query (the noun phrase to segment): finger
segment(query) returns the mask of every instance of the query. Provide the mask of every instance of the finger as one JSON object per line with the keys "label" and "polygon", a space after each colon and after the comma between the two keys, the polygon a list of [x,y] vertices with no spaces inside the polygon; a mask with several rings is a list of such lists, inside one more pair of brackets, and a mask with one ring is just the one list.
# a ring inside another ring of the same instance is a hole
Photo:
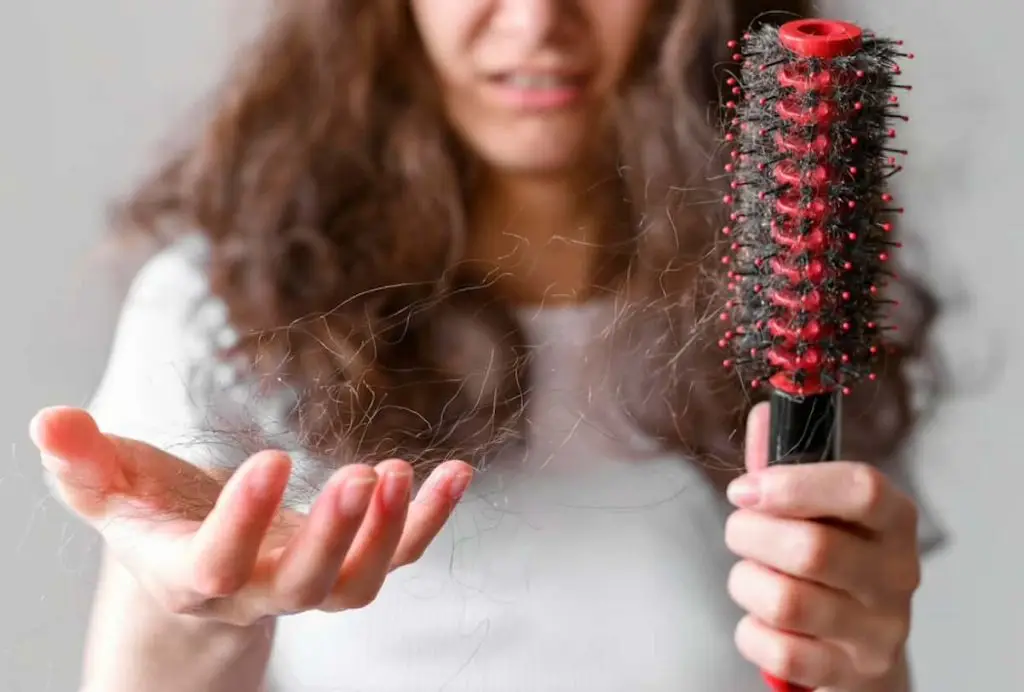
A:
{"label": "finger", "polygon": [[900,517],[911,518],[913,503],[887,479],[882,472],[866,464],[854,462],[822,462],[824,463],[789,466],[776,466],[735,479],[726,492],[730,499],[739,506],[785,517],[815,519],[833,519],[877,532],[887,528]]}
{"label": "finger", "polygon": [[460,461],[452,461],[441,465],[434,471],[417,494],[416,500],[411,504],[403,533],[392,560],[391,567],[394,568],[412,563],[421,557],[430,543],[436,536],[467,489],[473,477],[472,467]]}
{"label": "finger", "polygon": [[375,598],[385,578],[401,536],[408,511],[413,473],[408,463],[397,460],[380,463],[375,469],[380,479],[366,515],[343,565],[330,597],[324,607],[328,610],[357,608],[366,606]]}
{"label": "finger", "polygon": [[748,472],[758,471],[768,467],[770,408],[767,402],[761,402],[755,405],[748,416],[745,437],[745,467]]}
{"label": "finger", "polygon": [[191,542],[192,577],[190,582],[198,593],[210,598],[224,596],[234,593],[250,579],[263,539],[279,507],[289,477],[291,466],[288,456],[282,452],[266,451],[252,456],[227,483],[208,517],[203,521]]}
{"label": "finger", "polygon": [[885,618],[877,616],[847,594],[815,583],[793,578],[749,560],[741,560],[731,570],[727,584],[729,595],[739,606],[765,624],[775,629],[818,638],[855,642],[866,648],[879,644],[881,648],[887,648],[899,638],[897,618]]}
{"label": "finger", "polygon": [[54,490],[71,509],[87,519],[97,519],[105,513],[109,495],[127,490],[128,482],[117,462],[117,455],[111,440],[101,433],[92,417],[84,410],[67,407],[53,407],[39,411],[29,424],[30,437],[39,450],[44,468],[52,475]]}
{"label": "finger", "polygon": [[725,542],[729,549],[739,557],[754,561],[790,576],[811,581],[850,593],[856,597],[867,594],[873,597],[885,562],[885,553],[876,545],[836,527],[815,522],[776,517],[747,510],[737,510],[726,521]]}
{"label": "finger", "polygon": [[286,611],[297,612],[320,606],[337,580],[342,563],[362,522],[373,495],[378,479],[374,470],[364,465],[351,465],[339,470],[319,495],[310,512],[307,520],[282,553],[274,580],[274,590]]}
{"label": "finger", "polygon": [[780,631],[760,622],[756,617],[748,615],[739,622],[735,632],[735,641],[737,648],[743,657],[773,677],[812,689],[841,685],[849,676],[849,665],[845,655],[839,647],[826,641]]}

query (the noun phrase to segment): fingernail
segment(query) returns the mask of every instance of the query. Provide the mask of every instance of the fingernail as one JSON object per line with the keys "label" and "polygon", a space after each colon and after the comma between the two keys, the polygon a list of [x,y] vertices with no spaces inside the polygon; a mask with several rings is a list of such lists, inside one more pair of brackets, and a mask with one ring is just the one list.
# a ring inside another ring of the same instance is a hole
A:
{"label": "fingernail", "polygon": [[468,487],[472,479],[472,473],[465,472],[461,473],[453,474],[448,485],[448,493],[450,498],[454,501],[460,500]]}
{"label": "fingernail", "polygon": [[726,493],[728,500],[737,506],[748,508],[755,506],[760,502],[760,490],[758,481],[755,478],[748,475],[736,479],[731,482],[727,488]]}
{"label": "fingernail", "polygon": [[390,510],[396,510],[408,502],[409,496],[411,489],[411,474],[390,471],[385,473],[383,483],[382,499],[385,506]]}
{"label": "fingernail", "polygon": [[250,471],[248,475],[244,480],[250,491],[258,500],[263,500],[268,498],[275,494],[277,483],[277,472],[273,465],[266,463],[262,463]]}
{"label": "fingernail", "polygon": [[341,489],[338,499],[340,512],[344,515],[353,517],[362,515],[365,511],[371,496],[377,478],[371,477],[358,477],[346,480]]}

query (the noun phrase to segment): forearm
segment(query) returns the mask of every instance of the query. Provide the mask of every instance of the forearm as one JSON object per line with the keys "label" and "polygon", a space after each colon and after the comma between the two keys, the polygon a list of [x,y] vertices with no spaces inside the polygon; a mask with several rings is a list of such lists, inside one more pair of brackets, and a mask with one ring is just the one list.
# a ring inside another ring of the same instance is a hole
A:
{"label": "forearm", "polygon": [[100,580],[87,642],[81,692],[178,692],[183,689],[198,692],[257,692],[262,685],[273,637],[273,622],[245,628],[165,612],[114,560],[106,559]]}

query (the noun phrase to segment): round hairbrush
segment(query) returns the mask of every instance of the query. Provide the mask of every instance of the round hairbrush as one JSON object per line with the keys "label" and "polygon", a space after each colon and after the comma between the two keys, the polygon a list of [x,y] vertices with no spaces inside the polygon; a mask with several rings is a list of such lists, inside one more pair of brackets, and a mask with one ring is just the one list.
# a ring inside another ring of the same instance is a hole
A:
{"label": "round hairbrush", "polygon": [[[730,43],[740,74],[728,80],[734,99],[728,103],[731,193],[724,200],[730,207],[730,224],[723,229],[729,250],[722,259],[728,270],[730,298],[721,316],[728,328],[719,344],[730,352],[725,366],[735,368],[752,387],[770,387],[770,465],[835,461],[840,450],[840,400],[860,381],[871,378],[884,348],[885,285],[891,275],[886,265],[896,244],[891,238],[893,216],[902,212],[886,189],[888,180],[901,169],[899,158],[907,152],[892,147],[896,122],[908,120],[899,111],[900,72],[901,42],[873,35],[848,22],[804,18],[778,26],[763,26]],[[764,675],[775,692],[796,692],[804,688]]]}

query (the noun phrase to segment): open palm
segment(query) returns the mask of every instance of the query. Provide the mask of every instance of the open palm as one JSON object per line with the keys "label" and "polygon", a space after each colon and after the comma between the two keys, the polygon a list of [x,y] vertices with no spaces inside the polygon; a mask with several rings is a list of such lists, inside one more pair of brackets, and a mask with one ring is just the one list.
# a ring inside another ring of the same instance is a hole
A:
{"label": "open palm", "polygon": [[452,460],[437,467],[411,503],[412,470],[406,462],[391,459],[373,467],[361,464],[343,467],[329,480],[307,514],[280,508],[291,467],[288,455],[277,451],[263,451],[249,458],[226,482],[168,453],[141,442],[102,433],[86,411],[61,407],[42,410],[32,421],[31,432],[55,491],[68,507],[100,532],[113,554],[159,602],[173,612],[195,614],[237,624],[249,624],[265,617],[314,609],[334,611],[362,607],[373,601],[391,569],[416,561],[437,534],[472,478],[471,467]]}

